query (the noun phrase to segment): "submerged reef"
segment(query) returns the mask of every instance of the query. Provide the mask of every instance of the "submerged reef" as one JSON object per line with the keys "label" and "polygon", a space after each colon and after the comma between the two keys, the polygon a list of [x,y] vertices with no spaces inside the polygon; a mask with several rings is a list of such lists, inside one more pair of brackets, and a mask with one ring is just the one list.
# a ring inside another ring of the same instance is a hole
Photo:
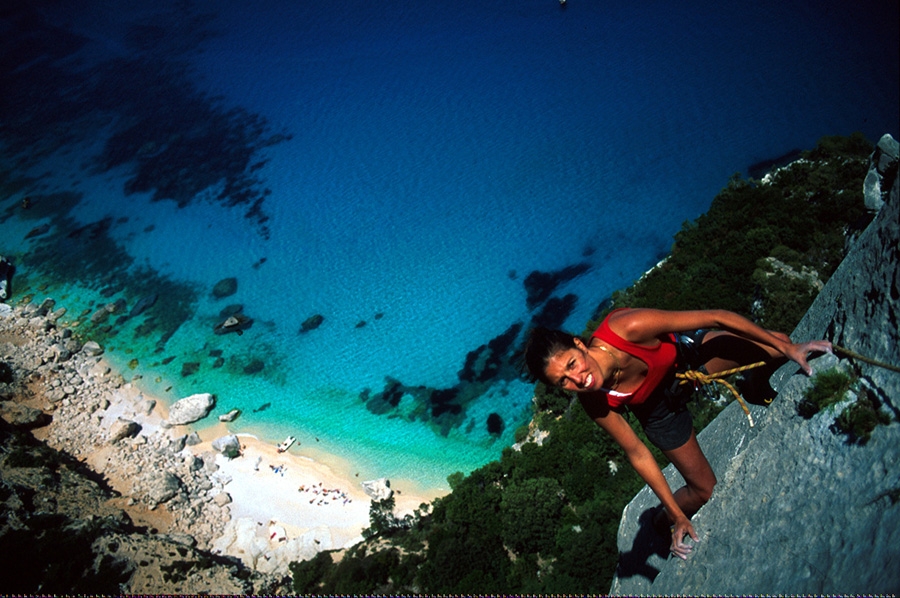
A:
{"label": "submerged reef", "polygon": [[[265,148],[291,139],[290,133],[272,131],[266,119],[239,106],[231,106],[201,90],[193,83],[195,76],[189,61],[212,34],[207,17],[185,4],[176,12],[155,14],[153,24],[135,23],[128,28],[119,53],[111,53],[106,44],[100,53],[95,46],[103,43],[56,26],[38,7],[22,3],[3,14],[9,25],[0,44],[0,88],[18,90],[0,102],[0,130],[5,158],[21,168],[32,166],[54,153],[76,154],[93,173],[127,172],[124,194],[149,193],[153,200],[172,200],[181,208],[201,198],[228,207],[243,207],[245,217],[254,221],[263,238],[269,235],[263,201],[269,193],[259,175],[267,160],[262,154]],[[99,130],[107,133],[100,152],[84,156],[82,145],[96,138]]]}

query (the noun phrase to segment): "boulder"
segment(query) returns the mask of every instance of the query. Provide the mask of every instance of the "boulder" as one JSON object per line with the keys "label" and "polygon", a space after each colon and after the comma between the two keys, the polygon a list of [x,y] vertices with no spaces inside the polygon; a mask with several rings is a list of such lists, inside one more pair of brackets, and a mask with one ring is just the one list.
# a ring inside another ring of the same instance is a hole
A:
{"label": "boulder", "polygon": [[241,447],[239,439],[234,434],[229,435],[218,438],[212,442],[212,448],[221,453],[230,459],[234,458],[240,455]]}
{"label": "boulder", "polygon": [[393,491],[390,487],[390,481],[385,478],[379,478],[379,479],[362,482],[361,485],[365,493],[374,500],[379,501],[385,500],[389,498],[393,495]]}
{"label": "boulder", "polygon": [[195,422],[206,417],[215,405],[215,399],[214,395],[207,393],[198,393],[182,399],[173,404],[169,411],[169,417],[164,423],[165,427],[170,427],[178,425],[183,425]]}
{"label": "boulder", "polygon": [[141,431],[141,425],[133,421],[120,418],[119,418],[110,426],[109,435],[109,443],[114,444],[126,438],[134,437]]}
{"label": "boulder", "polygon": [[152,399],[148,399],[144,398],[138,402],[135,408],[137,413],[147,416],[151,415],[156,405],[156,400],[151,398]]}
{"label": "boulder", "polygon": [[102,355],[104,353],[104,349],[95,341],[87,341],[82,348],[82,352],[89,356],[94,357]]}
{"label": "boulder", "polygon": [[33,428],[45,425],[48,421],[48,416],[38,409],[10,401],[2,401],[0,404],[0,417],[13,426],[24,428]]}
{"label": "boulder", "polygon": [[182,486],[181,480],[177,476],[170,472],[165,471],[151,470],[151,474],[146,477],[144,481],[146,489],[146,498],[152,504],[161,504],[173,498],[180,490]]}

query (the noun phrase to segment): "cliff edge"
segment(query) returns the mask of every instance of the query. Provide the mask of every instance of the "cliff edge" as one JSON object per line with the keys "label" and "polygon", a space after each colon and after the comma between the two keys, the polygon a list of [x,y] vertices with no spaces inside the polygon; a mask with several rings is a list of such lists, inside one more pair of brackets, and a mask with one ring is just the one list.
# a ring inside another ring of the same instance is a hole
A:
{"label": "cliff edge", "polygon": [[[814,594],[892,593],[900,589],[900,427],[900,373],[844,357],[840,352],[810,361],[817,374],[836,368],[857,380],[842,401],[807,418],[797,409],[817,379],[805,377],[793,363],[783,366],[771,379],[778,396],[769,407],[750,406],[756,426],[751,428],[739,405],[732,403],[697,437],[719,480],[711,500],[692,518],[700,539],[686,562],[668,555],[668,540],[655,534],[646,513],[659,502],[647,486],[624,509],[618,535],[620,561],[610,594]],[[892,160],[885,161],[877,149],[870,168],[881,180],[884,202],[874,220],[860,236],[791,336],[796,340],[824,338],[874,360],[898,365],[900,358],[900,206],[895,148]],[[860,397],[868,398],[888,424],[876,426],[868,440],[841,432],[835,422]],[[663,471],[673,488],[684,483],[671,465]],[[881,145],[897,142],[885,135]]]}

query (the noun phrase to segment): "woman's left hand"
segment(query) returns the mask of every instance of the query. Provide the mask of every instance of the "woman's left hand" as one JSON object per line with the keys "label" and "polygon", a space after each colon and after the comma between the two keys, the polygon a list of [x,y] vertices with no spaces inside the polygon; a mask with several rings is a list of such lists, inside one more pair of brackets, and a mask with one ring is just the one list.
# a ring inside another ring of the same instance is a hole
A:
{"label": "woman's left hand", "polygon": [[689,536],[696,542],[700,540],[694,529],[689,519],[683,516],[673,524],[672,536],[672,540],[670,548],[671,553],[683,560],[687,559],[687,555],[692,551],[692,545],[684,542],[685,536]]}
{"label": "woman's left hand", "polygon": [[803,343],[791,344],[787,346],[783,352],[786,357],[799,365],[807,375],[812,375],[813,371],[807,360],[809,353],[832,353],[832,346],[831,342],[824,340],[817,340]]}

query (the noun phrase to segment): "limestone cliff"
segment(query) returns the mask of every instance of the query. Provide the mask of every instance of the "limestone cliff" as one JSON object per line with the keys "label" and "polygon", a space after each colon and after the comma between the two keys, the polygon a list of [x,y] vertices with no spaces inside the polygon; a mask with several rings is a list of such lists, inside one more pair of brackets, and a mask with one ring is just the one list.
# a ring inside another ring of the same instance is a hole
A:
{"label": "limestone cliff", "polygon": [[[798,414],[798,406],[816,378],[807,378],[791,363],[777,371],[771,383],[780,394],[768,408],[750,405],[756,425],[752,429],[737,404],[732,404],[699,435],[699,441],[720,480],[711,499],[692,520],[701,540],[686,561],[668,557],[668,541],[653,533],[645,512],[659,502],[646,486],[624,510],[618,537],[620,561],[611,594],[764,594],[895,593],[900,585],[900,374],[856,360],[845,359],[840,353],[821,357],[811,362],[817,373],[837,367],[859,378],[846,400],[807,419]],[[895,152],[891,167],[872,163],[879,177],[886,174],[881,188],[890,189],[877,216],[859,238],[791,336],[796,340],[825,338],[871,359],[900,365],[900,207]],[[837,432],[835,421],[857,396],[868,396],[891,423],[877,426],[868,442]],[[663,472],[674,488],[683,482],[671,465]]]}

